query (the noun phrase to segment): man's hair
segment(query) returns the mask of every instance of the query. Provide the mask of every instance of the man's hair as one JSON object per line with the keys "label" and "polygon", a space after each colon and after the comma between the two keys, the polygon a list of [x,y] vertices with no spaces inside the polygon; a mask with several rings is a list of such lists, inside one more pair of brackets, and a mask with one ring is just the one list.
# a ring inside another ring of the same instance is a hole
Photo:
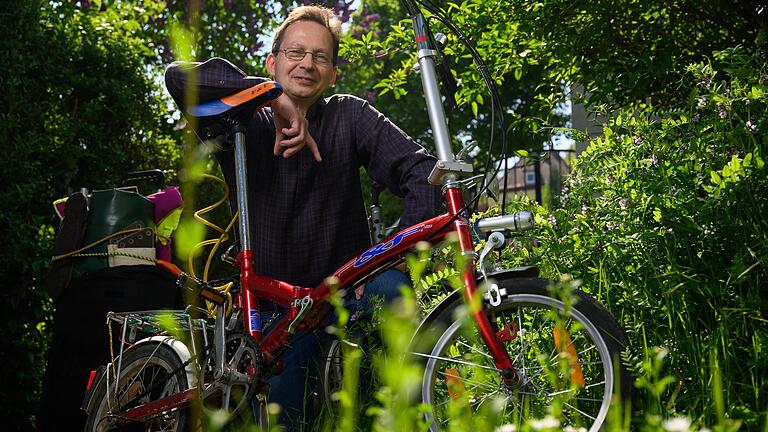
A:
{"label": "man's hair", "polygon": [[299,21],[312,21],[324,26],[330,32],[333,42],[333,65],[337,64],[340,39],[341,35],[341,23],[338,17],[334,13],[332,9],[314,5],[302,6],[293,9],[288,16],[277,29],[273,42],[272,53],[275,54],[281,49],[281,45],[285,32],[289,26]]}

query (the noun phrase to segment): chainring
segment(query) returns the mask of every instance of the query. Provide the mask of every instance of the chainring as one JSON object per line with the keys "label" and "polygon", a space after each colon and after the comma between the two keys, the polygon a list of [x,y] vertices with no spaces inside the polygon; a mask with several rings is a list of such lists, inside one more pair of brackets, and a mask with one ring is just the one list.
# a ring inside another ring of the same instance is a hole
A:
{"label": "chainring", "polygon": [[210,414],[216,411],[223,412],[226,416],[225,426],[239,419],[246,412],[251,412],[251,400],[254,396],[258,387],[261,368],[261,352],[256,341],[250,335],[240,332],[227,335],[225,346],[225,369],[223,375],[217,379],[214,375],[215,369],[215,349],[210,349],[207,354],[203,366],[203,379],[202,400],[203,410]]}

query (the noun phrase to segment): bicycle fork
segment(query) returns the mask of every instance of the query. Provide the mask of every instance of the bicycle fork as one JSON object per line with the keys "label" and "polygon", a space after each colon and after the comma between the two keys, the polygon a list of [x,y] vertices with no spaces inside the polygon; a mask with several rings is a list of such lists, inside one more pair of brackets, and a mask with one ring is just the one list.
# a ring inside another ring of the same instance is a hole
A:
{"label": "bicycle fork", "polygon": [[[456,217],[454,224],[455,231],[458,235],[458,240],[460,251],[465,260],[462,276],[465,288],[463,292],[465,303],[470,306],[474,304],[472,300],[478,295],[474,271],[474,263],[475,253],[468,222],[465,214],[459,214],[463,211],[464,205],[460,188],[450,183],[445,188],[446,201],[448,202],[450,214]],[[487,346],[497,369],[503,378],[504,382],[508,384],[517,379],[512,361],[502,342],[493,328],[493,327],[481,306],[475,310],[471,310],[471,315],[483,340]]]}

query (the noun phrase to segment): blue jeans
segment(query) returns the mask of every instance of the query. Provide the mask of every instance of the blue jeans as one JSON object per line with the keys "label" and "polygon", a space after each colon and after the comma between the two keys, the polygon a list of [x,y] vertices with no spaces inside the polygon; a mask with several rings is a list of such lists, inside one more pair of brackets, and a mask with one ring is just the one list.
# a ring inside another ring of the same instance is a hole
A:
{"label": "blue jeans", "polygon": [[[268,403],[278,403],[281,407],[279,423],[284,426],[286,431],[300,431],[313,423],[319,413],[311,402],[319,397],[316,392],[321,362],[323,344],[333,337],[322,330],[308,333],[298,332],[292,347],[282,356],[286,368],[279,374],[266,376],[269,387]],[[405,274],[396,270],[387,270],[366,284],[364,295],[358,300],[354,298],[354,294],[350,294],[352,299],[346,305],[351,313],[358,311],[364,314],[371,312],[370,299],[375,296],[383,298],[384,304],[388,304],[401,295],[401,286],[411,287],[411,281]]]}

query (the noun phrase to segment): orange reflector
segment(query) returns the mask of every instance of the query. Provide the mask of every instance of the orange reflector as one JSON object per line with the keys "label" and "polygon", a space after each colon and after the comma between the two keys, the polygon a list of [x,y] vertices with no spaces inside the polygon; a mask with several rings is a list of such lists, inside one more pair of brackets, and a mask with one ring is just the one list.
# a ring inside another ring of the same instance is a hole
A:
{"label": "orange reflector", "polygon": [[571,382],[576,384],[580,387],[584,387],[584,381],[583,374],[579,359],[569,334],[567,330],[558,325],[553,330],[553,336],[557,350],[560,355],[565,355],[568,359],[571,372]]}
{"label": "orange reflector", "polygon": [[445,374],[446,382],[450,398],[454,400],[462,396],[465,389],[458,371],[457,369],[451,369],[446,369]]}

